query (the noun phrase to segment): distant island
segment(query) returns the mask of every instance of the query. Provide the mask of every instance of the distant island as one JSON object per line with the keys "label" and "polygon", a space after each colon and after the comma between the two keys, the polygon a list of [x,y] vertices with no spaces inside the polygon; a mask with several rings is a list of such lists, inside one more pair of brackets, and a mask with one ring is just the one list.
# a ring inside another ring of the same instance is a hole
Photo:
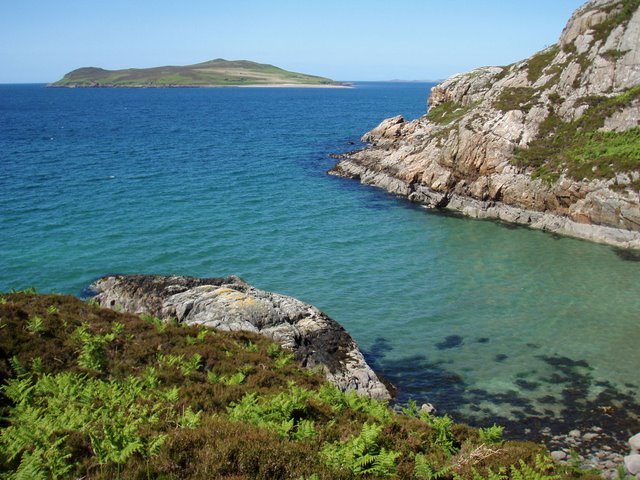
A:
{"label": "distant island", "polygon": [[118,70],[110,70],[94,67],[79,68],[68,73],[61,79],[49,85],[51,87],[201,87],[226,86],[304,86],[335,87],[348,85],[327,78],[288,71],[272,65],[243,60],[230,61],[223,59],[217,59],[206,62],[183,66],[165,66],[149,68],[134,68]]}

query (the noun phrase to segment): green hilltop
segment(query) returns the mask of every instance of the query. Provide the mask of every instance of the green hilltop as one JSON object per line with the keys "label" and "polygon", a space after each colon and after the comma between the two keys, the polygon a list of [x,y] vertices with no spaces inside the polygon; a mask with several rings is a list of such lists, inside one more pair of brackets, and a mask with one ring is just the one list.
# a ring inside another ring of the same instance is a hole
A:
{"label": "green hilltop", "polygon": [[110,70],[94,67],[85,67],[74,70],[66,74],[62,79],[49,85],[53,87],[195,87],[218,86],[269,85],[293,84],[298,85],[342,85],[328,78],[287,71],[276,66],[244,60],[231,61],[222,59],[216,59],[206,62],[183,66],[165,66],[149,68],[134,68],[118,70]]}

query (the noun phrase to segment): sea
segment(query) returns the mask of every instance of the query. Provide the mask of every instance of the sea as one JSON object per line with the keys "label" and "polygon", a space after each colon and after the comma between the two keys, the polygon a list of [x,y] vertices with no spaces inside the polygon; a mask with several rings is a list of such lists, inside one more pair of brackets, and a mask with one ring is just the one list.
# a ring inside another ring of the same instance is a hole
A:
{"label": "sea", "polygon": [[397,388],[397,402],[431,402],[439,411],[475,425],[503,423],[518,437],[551,425],[559,431],[592,424],[627,433],[640,426],[640,254],[498,222],[475,220],[427,210],[374,188],[325,174],[336,161],[330,156],[363,147],[360,137],[387,117],[402,114],[407,120],[423,116],[432,83],[354,83],[351,89],[271,88],[55,89],[40,85],[0,85],[0,292],[27,288],[82,296],[93,279],[112,273],[170,274],[209,277],[237,275],[257,287],[297,297],[320,308],[343,325],[359,344],[371,365]]}

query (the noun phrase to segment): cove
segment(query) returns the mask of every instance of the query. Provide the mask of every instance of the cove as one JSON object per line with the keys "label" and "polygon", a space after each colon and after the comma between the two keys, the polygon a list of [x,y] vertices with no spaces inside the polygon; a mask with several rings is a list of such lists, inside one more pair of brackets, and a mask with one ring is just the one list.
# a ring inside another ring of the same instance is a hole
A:
{"label": "cove", "polygon": [[367,354],[370,362],[399,388],[399,400],[432,401],[440,410],[477,423],[503,421],[534,429],[545,421],[602,422],[606,406],[615,409],[611,422],[637,422],[640,350],[637,346],[637,325],[640,306],[640,263],[632,252],[487,221],[476,221],[426,211],[378,190],[324,174],[334,164],[329,154],[360,148],[359,137],[385,118],[398,114],[413,119],[423,114],[430,84],[356,83],[353,89],[336,90],[256,89],[52,90],[37,86],[0,86],[0,149],[3,174],[0,178],[0,291],[27,287],[77,295],[95,278],[111,273],[181,274],[201,277],[237,275],[260,288],[296,297],[321,309],[344,326]]}

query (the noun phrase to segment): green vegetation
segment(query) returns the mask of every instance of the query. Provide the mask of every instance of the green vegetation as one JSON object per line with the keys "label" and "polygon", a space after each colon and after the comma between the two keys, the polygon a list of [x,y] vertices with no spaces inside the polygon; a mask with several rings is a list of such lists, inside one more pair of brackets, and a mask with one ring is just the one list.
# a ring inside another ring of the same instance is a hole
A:
{"label": "green vegetation", "polygon": [[[552,182],[563,172],[576,179],[613,178],[618,173],[638,169],[640,165],[640,126],[623,132],[603,132],[598,130],[604,125],[604,120],[640,97],[640,85],[618,96],[610,98],[604,97],[589,97],[582,99],[582,103],[589,106],[585,113],[577,120],[572,122],[564,122],[552,111],[541,125],[538,138],[531,143],[528,148],[519,150],[515,159],[516,164],[534,168],[534,175]],[[640,185],[635,184],[631,187],[638,189]]]}
{"label": "green vegetation", "polygon": [[68,73],[60,80],[50,85],[56,87],[123,87],[218,86],[280,84],[339,85],[339,83],[327,78],[287,71],[272,65],[264,64],[241,60],[237,61],[229,61],[222,59],[218,59],[198,64],[183,66],[169,66],[141,69],[107,70],[93,67],[81,68]]}
{"label": "green vegetation", "polygon": [[623,0],[599,9],[607,13],[618,10],[617,14],[613,15],[608,19],[598,24],[593,27],[594,35],[592,42],[601,41],[605,41],[609,36],[613,29],[621,25],[626,25],[640,5],[640,0]]}
{"label": "green vegetation", "polygon": [[512,110],[520,110],[526,113],[537,103],[537,99],[536,90],[530,87],[508,87],[503,89],[493,105],[497,109],[506,112]]}
{"label": "green vegetation", "polygon": [[466,106],[453,102],[445,102],[435,107],[430,108],[426,116],[427,119],[435,123],[445,125],[453,122],[459,119],[467,113],[473,106]]}
{"label": "green vegetation", "polygon": [[543,72],[549,65],[559,52],[559,45],[554,45],[554,46],[533,56],[529,59],[527,75],[530,82],[535,83],[541,76]]}
{"label": "green vegetation", "polygon": [[[589,474],[553,465],[542,447],[528,442],[503,441],[500,427],[477,430],[442,418],[419,412],[414,401],[400,414],[394,413],[386,403],[342,392],[315,373],[291,362],[291,354],[264,337],[242,332],[214,332],[199,326],[180,326],[170,323],[160,330],[155,321],[96,307],[71,297],[20,292],[0,295],[0,410],[0,478],[173,479],[191,478],[264,479],[436,478],[451,479],[524,479],[589,478]],[[278,367],[277,362],[285,357],[288,361]]]}
{"label": "green vegetation", "polygon": [[604,52],[603,55],[606,58],[610,60],[617,60],[625,55],[630,51],[628,50],[623,50],[625,51],[620,50],[612,49]]}

